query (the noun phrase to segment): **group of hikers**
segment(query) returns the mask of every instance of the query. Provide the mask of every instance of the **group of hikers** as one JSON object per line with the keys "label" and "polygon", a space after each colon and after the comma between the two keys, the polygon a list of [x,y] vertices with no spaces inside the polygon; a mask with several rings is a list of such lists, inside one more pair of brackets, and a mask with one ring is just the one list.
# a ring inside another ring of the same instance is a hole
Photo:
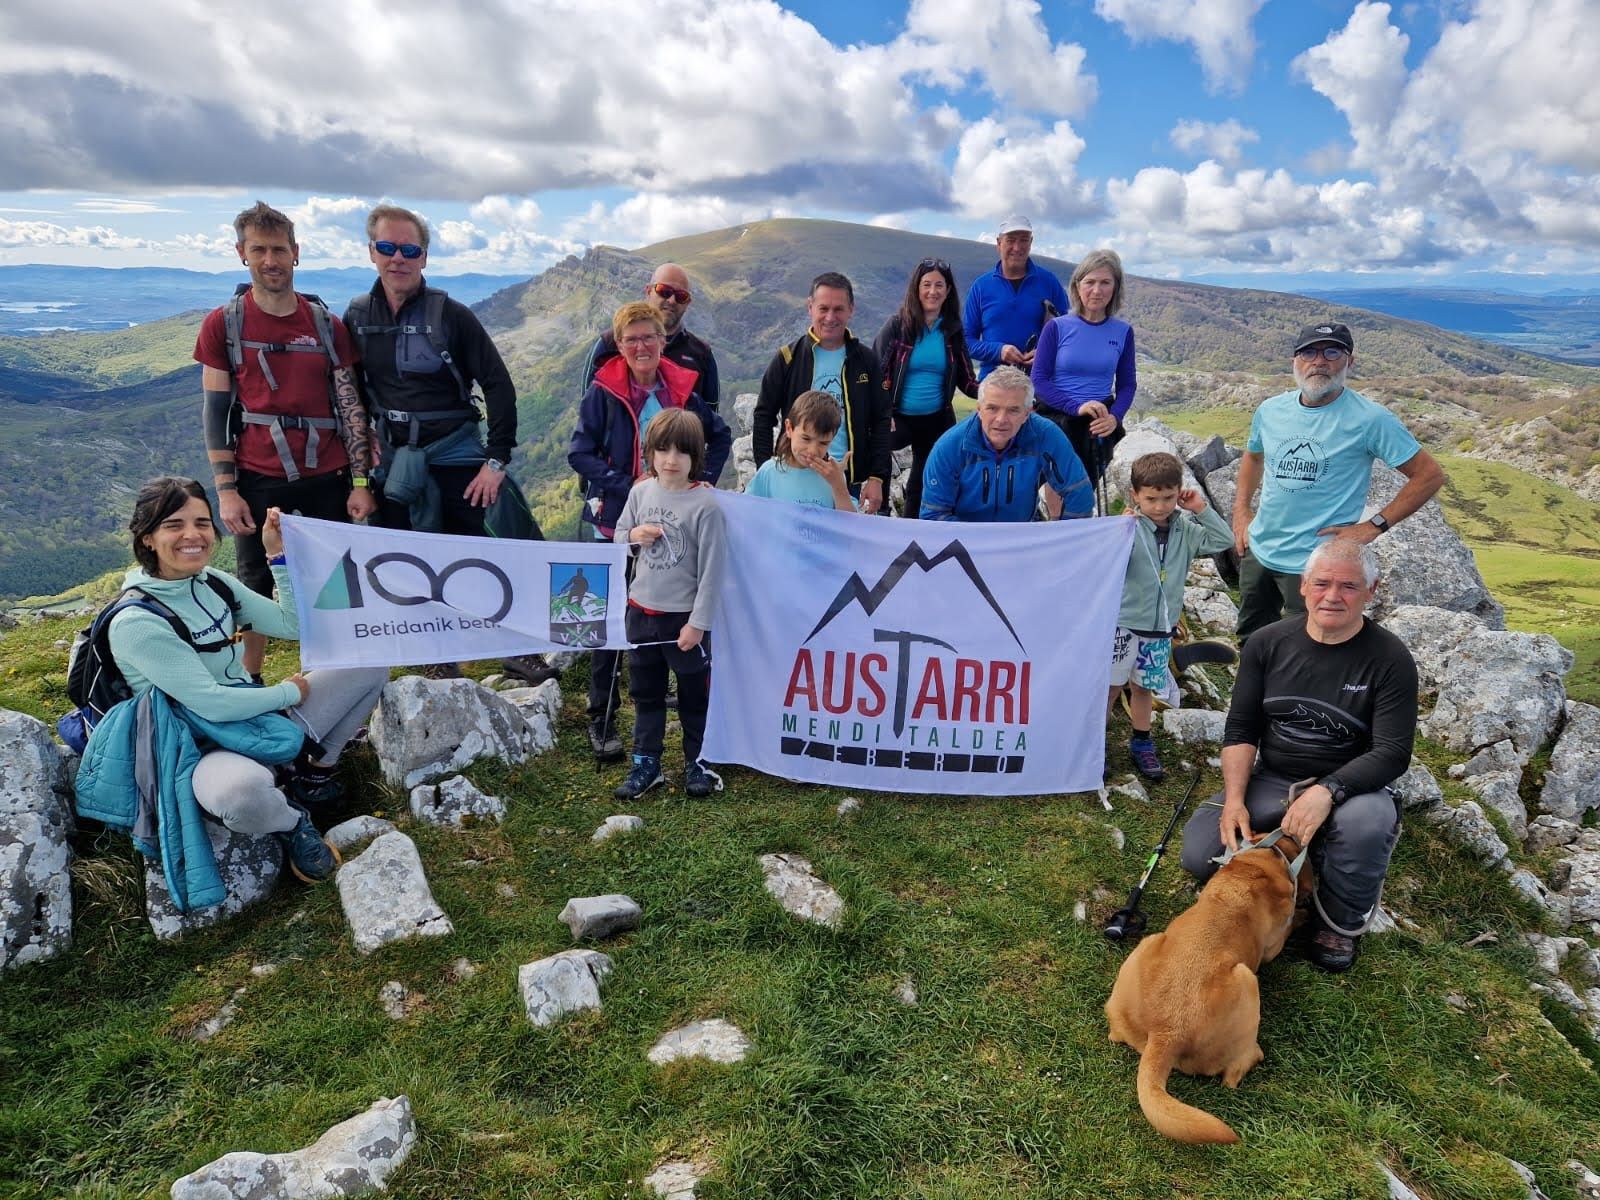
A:
{"label": "group of hikers", "polygon": [[[244,833],[280,835],[294,871],[310,881],[331,876],[338,858],[318,833],[318,816],[338,793],[337,758],[375,706],[386,671],[315,670],[269,686],[261,678],[264,639],[298,632],[279,512],[480,537],[517,489],[506,473],[517,439],[516,389],[498,351],[472,311],[425,282],[430,229],[418,214],[387,204],[372,209],[365,227],[377,281],[338,317],[292,286],[298,251],[290,219],[259,202],[236,218],[237,250],[251,283],[203,321],[194,356],[202,363],[204,431],[219,511],[198,482],[164,476],[143,488],[130,525],[137,562],[107,620],[109,652],[134,695],[94,727],[79,778],[79,811],[125,829],[162,858],[181,904],[216,903],[216,867],[192,852],[207,818]],[[1188,823],[1183,862],[1204,877],[1214,855],[1277,825],[1313,846],[1319,881],[1308,957],[1329,970],[1348,969],[1377,903],[1400,815],[1388,785],[1407,769],[1416,718],[1416,671],[1402,643],[1362,615],[1378,581],[1370,543],[1423,505],[1444,482],[1441,468],[1389,410],[1345,386],[1355,342],[1348,326],[1330,320],[1303,328],[1290,349],[1295,385],[1254,412],[1231,515],[1214,512],[1172,453],[1143,454],[1131,463],[1126,502],[1135,530],[1113,646],[1108,709],[1127,689],[1132,765],[1152,781],[1165,775],[1151,732],[1152,709],[1171,683],[1171,651],[1192,559],[1232,551],[1240,557],[1240,666],[1222,752],[1224,790]],[[1014,216],[997,233],[998,263],[961,297],[949,262],[928,257],[912,269],[902,303],[869,346],[850,332],[855,290],[844,273],[825,271],[810,283],[805,333],[778,348],[762,378],[750,433],[757,470],[746,491],[773,500],[889,517],[894,450],[911,449],[902,515],[944,522],[1018,522],[1089,517],[1137,389],[1134,331],[1122,318],[1123,265],[1110,249],[1085,254],[1066,284],[1033,260],[1030,222]],[[714,350],[683,324],[694,297],[684,268],[665,262],[592,346],[568,457],[582,484],[584,536],[630,544],[628,691],[635,709],[631,763],[615,797],[633,800],[661,784],[670,674],[675,677],[687,794],[706,797],[721,782],[701,761],[710,683],[712,613],[725,563],[724,511],[714,492],[732,449]],[[599,760],[625,758],[617,723],[622,653],[591,653],[587,733]],[[1407,482],[1379,512],[1361,519],[1374,460],[1397,467]],[[222,530],[236,538],[238,579],[209,567]],[[556,673],[541,658],[506,659],[506,671],[535,682]],[[957,421],[955,393],[973,398],[976,411]]]}

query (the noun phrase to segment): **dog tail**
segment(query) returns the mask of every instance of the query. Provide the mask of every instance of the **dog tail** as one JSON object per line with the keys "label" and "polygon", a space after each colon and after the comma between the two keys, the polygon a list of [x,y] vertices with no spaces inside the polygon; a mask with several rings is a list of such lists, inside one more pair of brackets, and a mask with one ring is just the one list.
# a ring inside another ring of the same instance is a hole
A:
{"label": "dog tail", "polygon": [[1209,1113],[1180,1101],[1170,1095],[1166,1088],[1176,1055],[1176,1049],[1164,1035],[1152,1034],[1148,1039],[1142,1055],[1137,1075],[1137,1093],[1141,1108],[1147,1119],[1158,1132],[1178,1142],[1229,1144],[1236,1143],[1240,1140],[1227,1124]]}

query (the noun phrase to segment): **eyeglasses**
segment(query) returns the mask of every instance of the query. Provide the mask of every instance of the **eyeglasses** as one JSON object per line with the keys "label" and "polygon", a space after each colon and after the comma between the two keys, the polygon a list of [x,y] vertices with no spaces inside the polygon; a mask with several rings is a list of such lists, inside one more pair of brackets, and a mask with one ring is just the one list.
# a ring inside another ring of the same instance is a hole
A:
{"label": "eyeglasses", "polygon": [[932,270],[938,270],[942,272],[948,272],[951,270],[950,265],[947,261],[941,259],[931,258],[926,258],[918,264],[919,269],[926,268]]}
{"label": "eyeglasses", "polygon": [[648,335],[632,335],[623,337],[620,341],[621,345],[630,349],[646,348],[658,344],[662,339],[659,334],[652,334]]}
{"label": "eyeglasses", "polygon": [[691,299],[690,292],[665,283],[657,282],[649,285],[648,290],[663,299],[671,300],[680,305],[687,305]]}
{"label": "eyeglasses", "polygon": [[1314,360],[1320,358],[1326,361],[1335,362],[1345,357],[1348,352],[1342,347],[1334,345],[1324,345],[1305,348],[1295,352],[1296,357]]}
{"label": "eyeglasses", "polygon": [[424,251],[423,247],[415,243],[398,243],[386,240],[372,242],[373,247],[381,257],[391,257],[398,251],[406,260],[413,260],[421,257]]}

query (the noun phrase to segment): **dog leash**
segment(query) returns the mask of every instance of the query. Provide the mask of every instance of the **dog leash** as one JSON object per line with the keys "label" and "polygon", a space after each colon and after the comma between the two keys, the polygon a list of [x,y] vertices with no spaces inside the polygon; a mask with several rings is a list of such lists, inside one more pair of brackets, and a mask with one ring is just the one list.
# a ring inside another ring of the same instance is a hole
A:
{"label": "dog leash", "polygon": [[1281,826],[1268,834],[1252,842],[1248,839],[1242,839],[1236,848],[1226,849],[1219,855],[1209,861],[1225,867],[1239,854],[1250,850],[1273,849],[1284,862],[1287,867],[1291,884],[1297,884],[1299,874],[1307,859],[1309,848],[1309,841],[1292,861],[1278,843],[1285,834]]}

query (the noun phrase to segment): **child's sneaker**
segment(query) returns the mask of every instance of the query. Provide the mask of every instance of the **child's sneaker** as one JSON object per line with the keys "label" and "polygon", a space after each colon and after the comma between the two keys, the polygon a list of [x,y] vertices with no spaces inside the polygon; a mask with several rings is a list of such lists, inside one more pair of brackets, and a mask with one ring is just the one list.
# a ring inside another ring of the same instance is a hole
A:
{"label": "child's sneaker", "polygon": [[1136,735],[1130,738],[1129,749],[1134,766],[1140,775],[1149,780],[1158,782],[1164,779],[1165,773],[1161,763],[1152,737],[1147,734],[1142,737]]}
{"label": "child's sneaker", "polygon": [[632,767],[627,777],[614,791],[614,798],[618,800],[633,800],[665,781],[660,769],[660,757],[654,756],[634,755]]}
{"label": "child's sneaker", "polygon": [[275,834],[284,845],[291,871],[305,883],[314,883],[323,881],[333,876],[342,861],[336,849],[324,840],[315,827],[309,814],[302,808],[295,806],[300,814],[298,823],[292,830]]}
{"label": "child's sneaker", "polygon": [[704,798],[710,796],[714,791],[723,788],[722,779],[717,773],[706,768],[698,761],[686,761],[684,773],[684,788],[687,795],[693,798]]}

